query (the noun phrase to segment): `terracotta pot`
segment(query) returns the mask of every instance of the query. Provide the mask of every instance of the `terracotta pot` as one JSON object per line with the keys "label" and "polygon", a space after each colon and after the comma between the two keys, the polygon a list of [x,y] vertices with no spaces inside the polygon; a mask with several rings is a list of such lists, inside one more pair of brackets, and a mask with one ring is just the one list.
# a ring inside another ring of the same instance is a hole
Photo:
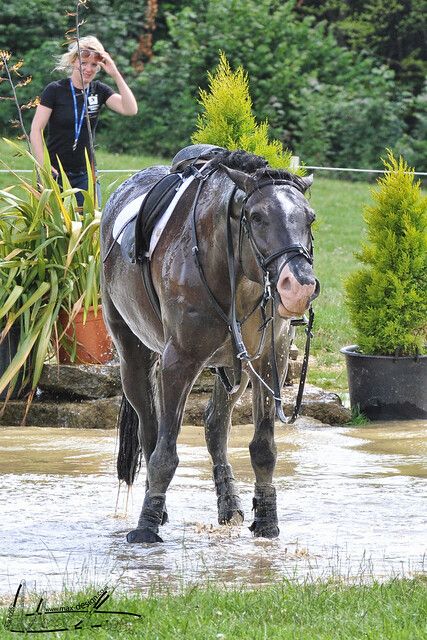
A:
{"label": "terracotta pot", "polygon": [[[79,312],[73,322],[65,333],[72,338],[75,332],[77,343],[76,359],[72,361],[76,364],[104,364],[112,360],[113,352],[113,345],[102,317],[102,306],[99,304],[96,317],[92,306],[88,311],[85,325],[83,322],[83,309]],[[58,355],[60,364],[69,364],[72,362],[69,353],[62,347],[60,347]],[[64,328],[68,325],[68,314],[62,311],[59,313],[59,321]]]}

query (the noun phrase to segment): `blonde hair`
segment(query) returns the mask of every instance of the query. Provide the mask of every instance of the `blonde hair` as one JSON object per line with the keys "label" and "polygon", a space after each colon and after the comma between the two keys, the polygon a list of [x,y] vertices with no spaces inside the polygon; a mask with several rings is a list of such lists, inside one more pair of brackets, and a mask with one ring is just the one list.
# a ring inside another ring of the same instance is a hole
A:
{"label": "blonde hair", "polygon": [[64,71],[71,75],[73,68],[73,64],[78,56],[78,49],[90,49],[102,54],[106,51],[100,41],[94,36],[88,35],[90,36],[85,36],[79,39],[79,48],[77,41],[75,41],[69,45],[67,52],[59,57],[54,70]]}

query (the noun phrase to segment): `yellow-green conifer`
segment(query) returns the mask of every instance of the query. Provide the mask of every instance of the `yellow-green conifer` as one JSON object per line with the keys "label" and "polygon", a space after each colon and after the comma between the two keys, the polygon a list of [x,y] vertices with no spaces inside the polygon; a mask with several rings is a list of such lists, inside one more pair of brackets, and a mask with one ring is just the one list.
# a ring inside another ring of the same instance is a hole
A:
{"label": "yellow-green conifer", "polygon": [[419,181],[415,179],[414,172],[401,157],[397,160],[390,150],[384,163],[386,171],[384,176],[378,180],[379,189],[373,190],[374,205],[365,208],[365,219],[367,226],[367,240],[362,246],[362,250],[356,256],[363,266],[346,280],[346,300],[352,321],[356,330],[358,347],[366,354],[387,355],[412,355],[426,353],[427,333],[427,199],[422,193]]}
{"label": "yellow-green conifer", "polygon": [[248,75],[240,65],[234,73],[224,53],[220,52],[219,64],[214,74],[208,73],[209,91],[201,90],[199,102],[204,108],[204,112],[198,117],[197,130],[192,137],[193,144],[202,143],[218,145],[231,150],[241,149],[264,157],[272,168],[289,168],[291,160],[291,152],[284,150],[281,141],[268,139],[268,122],[257,123],[252,111],[252,101],[250,97]]}

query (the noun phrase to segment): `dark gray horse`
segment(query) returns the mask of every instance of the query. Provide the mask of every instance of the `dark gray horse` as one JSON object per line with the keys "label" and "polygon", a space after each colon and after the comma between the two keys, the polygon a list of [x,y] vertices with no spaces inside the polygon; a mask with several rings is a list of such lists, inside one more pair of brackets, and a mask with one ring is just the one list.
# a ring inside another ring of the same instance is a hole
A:
{"label": "dark gray horse", "polygon": [[[265,161],[244,152],[224,152],[208,165],[207,177],[195,179],[180,199],[151,257],[151,276],[161,310],[158,315],[141,276],[141,265],[132,261],[134,232],[129,227],[124,234],[120,245],[112,240],[115,219],[125,206],[169,172],[169,167],[157,166],[141,171],[121,185],[108,201],[102,217],[101,240],[104,267],[102,281],[102,298],[105,317],[119,355],[125,401],[119,420],[121,434],[119,476],[129,483],[133,481],[139,447],[143,453],[147,467],[146,494],[137,527],[127,535],[128,542],[160,542],[158,527],[166,521],[165,495],[178,464],[177,441],[187,397],[197,377],[206,367],[228,372],[229,379],[236,378],[239,386],[228,392],[220,378],[216,379],[212,396],[205,413],[205,432],[207,447],[212,459],[220,523],[242,523],[243,513],[226,451],[233,407],[251,379],[253,394],[254,435],[249,447],[255,477],[254,520],[251,529],[255,536],[274,538],[279,534],[273,478],[276,456],[274,437],[275,407],[271,392],[276,373],[281,384],[286,373],[290,338],[290,318],[302,315],[318,293],[318,283],[313,274],[311,255],[313,212],[303,194],[313,180],[266,167]],[[264,329],[274,323],[274,339]],[[258,353],[251,362],[248,356]]]}

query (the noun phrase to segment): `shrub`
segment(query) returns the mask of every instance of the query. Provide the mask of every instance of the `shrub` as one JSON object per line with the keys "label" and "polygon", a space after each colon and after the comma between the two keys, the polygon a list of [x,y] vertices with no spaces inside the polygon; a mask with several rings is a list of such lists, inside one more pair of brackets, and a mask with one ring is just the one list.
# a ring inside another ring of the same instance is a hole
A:
{"label": "shrub", "polygon": [[[12,173],[17,184],[0,191],[0,343],[5,339],[12,327],[19,329],[19,342],[17,352],[12,361],[0,377],[0,394],[9,384],[9,394],[13,391],[22,369],[21,387],[31,387],[30,400],[37,386],[47,354],[52,348],[58,329],[56,324],[61,308],[68,312],[71,322],[82,307],[85,316],[90,305],[97,309],[100,296],[100,247],[99,234],[100,212],[95,209],[95,190],[91,180],[87,191],[83,191],[84,198],[83,215],[77,206],[75,195],[77,189],[71,188],[66,175],[62,172],[62,190],[52,175],[49,157],[45,148],[45,166],[40,167],[33,156],[14,143],[8,141],[16,153],[28,157],[34,165],[33,178],[30,182]],[[75,339],[70,346],[62,334],[57,337],[74,354],[76,350]],[[90,166],[87,159],[87,168],[90,173]]]}
{"label": "shrub", "polygon": [[352,321],[356,329],[358,346],[364,353],[381,355],[413,355],[426,352],[427,324],[427,198],[422,194],[419,181],[415,181],[414,172],[401,157],[397,161],[392,152],[388,150],[388,159],[383,161],[386,170],[385,175],[378,180],[379,189],[372,192],[374,204],[366,208],[364,217],[367,227],[367,240],[356,257],[364,266],[345,280],[346,300]]}
{"label": "shrub", "polygon": [[191,139],[195,143],[204,143],[222,146],[230,150],[241,149],[265,157],[271,167],[279,168],[288,167],[291,159],[291,153],[283,150],[282,143],[276,140],[268,141],[268,125],[267,120],[258,125],[252,111],[252,103],[249,93],[249,83],[247,74],[240,65],[234,73],[231,69],[225,54],[221,51],[219,64],[215,74],[208,74],[210,92],[200,89],[200,102],[204,108],[204,112],[198,117],[197,130]]}

